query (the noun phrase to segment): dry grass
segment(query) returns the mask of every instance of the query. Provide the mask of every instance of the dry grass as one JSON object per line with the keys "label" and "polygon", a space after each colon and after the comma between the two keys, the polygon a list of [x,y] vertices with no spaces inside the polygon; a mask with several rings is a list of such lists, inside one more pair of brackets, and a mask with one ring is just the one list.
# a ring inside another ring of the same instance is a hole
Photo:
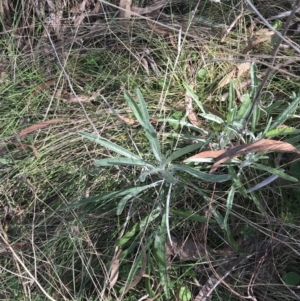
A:
{"label": "dry grass", "polygon": [[[0,12],[0,95],[1,99],[0,188],[2,215],[2,238],[0,296],[3,300],[127,300],[137,300],[147,294],[160,300],[165,300],[159,272],[159,259],[156,255],[154,243],[158,230],[158,219],[133,234],[131,230],[151,215],[156,205],[164,206],[159,189],[134,200],[121,216],[116,216],[117,200],[90,203],[75,209],[61,209],[66,205],[91,196],[139,185],[139,169],[126,167],[97,168],[93,164],[95,158],[110,158],[113,153],[81,138],[77,131],[92,132],[96,130],[104,137],[134,152],[138,151],[146,158],[150,158],[149,148],[140,127],[125,126],[115,114],[133,118],[123,97],[123,90],[133,91],[137,87],[141,89],[153,117],[166,118],[185,113],[185,95],[184,82],[193,82],[195,91],[206,106],[226,117],[229,104],[222,100],[229,86],[219,87],[221,80],[241,62],[249,59],[258,66],[258,74],[262,78],[267,67],[272,64],[274,41],[270,39],[253,46],[248,53],[242,53],[255,33],[265,26],[249,8],[238,1],[219,4],[201,1],[196,18],[190,22],[188,15],[191,7],[166,5],[161,11],[173,16],[160,18],[158,26],[149,24],[146,16],[121,22],[116,17],[118,3],[86,1],[85,12],[80,11],[79,1],[34,1],[12,1],[4,0]],[[246,297],[259,300],[299,300],[299,287],[286,285],[289,272],[299,273],[299,187],[279,180],[248,198],[241,196],[235,198],[228,222],[234,242],[251,240],[251,246],[238,245],[240,252],[254,255],[226,279],[227,284],[219,285],[211,300],[240,300]],[[186,185],[174,186],[171,209],[202,214],[212,203],[223,217],[228,209],[227,199],[231,184],[210,184],[199,181],[193,183],[211,198],[207,204],[199,192]],[[265,87],[279,103],[276,111],[281,113],[293,90],[296,94],[299,89],[299,55],[295,50],[280,48],[276,59],[273,73]],[[203,241],[213,249],[223,249],[230,238],[216,223],[208,224],[173,214],[170,219],[172,235],[184,239],[188,236]],[[225,257],[206,254],[206,258],[198,262],[200,271],[195,272],[193,264],[179,262],[170,272],[171,300],[179,300],[177,291],[182,287],[188,287],[195,297],[200,289],[195,285],[194,277],[203,285],[212,273],[212,267]],[[140,243],[143,239],[147,252],[147,276],[123,297],[121,290],[127,280],[132,266],[136,268],[136,275],[141,267],[141,252],[137,252]],[[109,268],[113,260],[118,239],[123,230],[129,237],[123,248],[119,279],[113,288],[108,289]],[[276,1],[276,5],[257,0],[255,5],[266,19],[292,8],[288,1]],[[254,168],[240,178],[244,186],[250,187],[261,181],[266,175]],[[22,137],[17,134],[31,125],[54,119],[63,120],[44,128],[40,128]],[[172,151],[176,144],[183,147],[187,142],[160,135],[164,152]],[[280,166],[297,174],[298,158],[285,155]],[[235,25],[222,43],[223,29],[209,27],[206,22],[230,25],[237,18]],[[249,90],[249,85],[236,85],[250,79],[247,71],[237,79],[233,79],[240,95]],[[199,119],[200,126],[210,133],[219,133],[218,125]],[[178,134],[178,129],[169,125],[157,129],[164,134]],[[182,40],[177,27],[171,28],[177,21],[182,25]],[[298,128],[296,117],[285,124]],[[133,4],[142,7],[147,7],[147,2]],[[288,37],[297,44],[297,35]],[[186,131],[186,135],[197,135],[191,131]],[[266,125],[261,122],[258,132]],[[57,24],[48,23],[51,17]],[[210,142],[218,142],[219,135]],[[183,176],[182,181],[190,181]],[[245,12],[237,19],[241,11]]]}

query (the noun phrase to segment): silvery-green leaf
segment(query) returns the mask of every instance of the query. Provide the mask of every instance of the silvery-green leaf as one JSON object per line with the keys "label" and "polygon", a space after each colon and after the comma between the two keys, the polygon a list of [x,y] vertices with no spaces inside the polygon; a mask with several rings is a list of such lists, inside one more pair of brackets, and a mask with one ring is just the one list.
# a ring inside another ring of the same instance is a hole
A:
{"label": "silvery-green leaf", "polygon": [[88,133],[83,132],[79,132],[79,134],[85,138],[89,139],[91,141],[96,143],[121,155],[129,158],[133,158],[140,159],[138,156],[125,149],[118,145],[114,143],[113,143],[106,139],[101,137],[97,137],[96,135]]}

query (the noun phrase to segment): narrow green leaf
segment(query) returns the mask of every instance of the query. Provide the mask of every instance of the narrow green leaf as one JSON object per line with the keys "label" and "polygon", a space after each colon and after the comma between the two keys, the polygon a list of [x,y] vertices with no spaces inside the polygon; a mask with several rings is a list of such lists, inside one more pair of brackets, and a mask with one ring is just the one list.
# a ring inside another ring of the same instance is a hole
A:
{"label": "narrow green leaf", "polygon": [[214,221],[210,219],[208,219],[204,216],[200,216],[199,214],[193,212],[180,210],[177,210],[170,208],[170,212],[175,215],[187,220],[200,222],[205,223],[203,222],[208,222],[213,223]]}
{"label": "narrow green leaf", "polygon": [[114,192],[105,193],[80,200],[76,202],[74,202],[61,209],[62,210],[68,209],[69,208],[73,208],[91,203],[97,202],[105,200],[111,200],[122,196],[127,194],[133,188],[128,189]]}
{"label": "narrow green leaf", "polygon": [[[214,204],[211,204],[211,198],[207,196],[203,190],[198,187],[198,185],[194,185],[191,181],[186,181],[185,184],[193,188],[207,203],[208,204],[210,204],[213,216],[216,222],[217,222],[221,229],[224,229],[224,219],[220,213],[215,209]],[[209,220],[211,221],[209,222],[215,222],[213,221]]]}
{"label": "narrow green leaf", "polygon": [[199,115],[207,120],[209,120],[215,122],[219,124],[223,124],[224,122],[225,121],[221,118],[217,116],[210,113],[202,113]]}
{"label": "narrow green leaf", "polygon": [[[254,101],[256,97],[259,83],[257,76],[257,68],[256,64],[251,64],[250,70],[251,82],[251,95],[252,101]],[[252,122],[251,126],[252,128],[252,132],[254,132],[258,123],[260,115],[260,110],[258,106],[256,106],[253,108],[252,117]]]}
{"label": "narrow green leaf", "polygon": [[140,90],[138,88],[137,91],[136,91],[140,106],[144,121],[144,129],[151,146],[152,152],[159,163],[160,161],[161,163],[162,158],[159,141],[157,135],[157,134],[153,126],[151,125],[150,120],[149,114],[147,108],[146,103]]}
{"label": "narrow green leaf", "polygon": [[131,188],[131,190],[127,191],[127,192],[126,196],[121,199],[118,205],[117,210],[117,215],[119,215],[122,213],[125,206],[128,200],[135,197],[142,192],[148,189],[155,187],[160,184],[161,184],[162,181],[158,181],[154,183],[152,183],[152,184],[140,187]]}
{"label": "narrow green leaf", "polygon": [[272,125],[271,124],[270,130],[275,129],[279,126],[283,124],[297,108],[299,104],[300,100],[300,96],[296,98],[295,98],[293,102],[279,115]]}
{"label": "narrow green leaf", "polygon": [[143,160],[134,158],[118,157],[114,157],[116,158],[109,158],[97,160],[94,161],[94,165],[98,167],[102,166],[103,167],[108,166],[112,166],[116,165],[118,166],[122,165],[129,166],[139,166],[151,168],[151,169],[155,167]]}
{"label": "narrow green leaf", "polygon": [[252,104],[251,103],[251,99],[249,94],[244,94],[242,97],[242,103],[236,115],[235,122],[238,122],[242,127],[243,125],[243,121],[249,112]]}
{"label": "narrow green leaf", "polygon": [[136,93],[138,98],[141,110],[142,115],[144,120],[149,122],[150,118],[146,105],[144,98],[140,90],[141,89],[136,89]]}
{"label": "narrow green leaf", "polygon": [[113,143],[106,139],[101,137],[97,137],[96,135],[88,133],[83,132],[79,132],[79,134],[85,138],[89,139],[91,141],[101,145],[102,146],[111,150],[123,156],[130,158],[140,159],[138,156],[125,149],[118,145],[114,143]]}
{"label": "narrow green leaf", "polygon": [[272,174],[278,175],[278,177],[279,177],[292,182],[299,182],[297,181],[299,180],[294,177],[290,176],[286,174],[282,171],[280,169],[272,168],[271,167],[256,163],[252,163],[252,165],[251,166],[257,169],[261,170],[266,171]]}
{"label": "narrow green leaf", "polygon": [[230,179],[230,175],[218,175],[210,174],[202,172],[190,167],[181,165],[174,165],[173,168],[175,170],[179,170],[190,174],[194,177],[205,181],[208,182],[212,182],[219,183],[227,181]]}
{"label": "narrow green leaf", "polygon": [[[234,107],[235,93],[234,85],[232,80],[230,77],[229,90],[228,98],[229,102],[228,107],[228,111],[230,111],[231,112]],[[227,121],[229,121],[228,119]]]}
{"label": "narrow green leaf", "polygon": [[164,119],[158,119],[158,122],[165,122],[172,123],[178,125],[182,127],[186,127],[194,131],[199,132],[205,135],[208,135],[208,133],[207,131],[192,124],[184,120],[180,120],[168,118]]}
{"label": "narrow green leaf", "polygon": [[271,125],[273,119],[271,115],[271,117],[269,119],[267,126],[266,126],[262,135],[263,138],[266,137],[267,132],[268,132]]}
{"label": "narrow green leaf", "polygon": [[127,91],[125,91],[124,96],[125,99],[128,103],[133,113],[142,127],[145,127],[143,115],[140,109],[137,104],[131,96]]}
{"label": "narrow green leaf", "polygon": [[227,197],[226,208],[226,212],[224,220],[224,227],[226,231],[227,232],[229,233],[230,232],[230,228],[228,224],[228,220],[230,213],[232,209],[233,201],[235,193],[235,188],[232,186],[229,192]]}
{"label": "narrow green leaf", "polygon": [[150,143],[151,149],[154,156],[160,164],[163,158],[163,156],[162,158],[160,147],[156,132],[150,123],[146,126],[149,128],[145,128],[145,133],[147,138]]}
{"label": "narrow green leaf", "polygon": [[207,114],[208,112],[204,107],[201,101],[200,102],[198,97],[189,86],[188,84],[184,83],[183,84],[185,88],[188,92],[193,100],[193,102],[194,100],[200,109],[201,109],[202,113],[206,113]]}
{"label": "narrow green leaf", "polygon": [[252,201],[254,202],[257,208],[264,217],[267,214],[261,203],[261,202],[257,197],[255,193],[250,193]]}
{"label": "narrow green leaf", "polygon": [[293,128],[289,128],[290,127],[286,128],[280,128],[274,129],[270,131],[268,131],[265,135],[266,138],[275,137],[273,136],[288,135],[292,135],[299,134],[300,132],[300,130]]}
{"label": "narrow green leaf", "polygon": [[242,196],[247,197],[247,195],[246,190],[244,186],[241,182],[236,173],[233,167],[229,165],[227,167],[232,180],[234,184],[234,186],[239,192]]}
{"label": "narrow green leaf", "polygon": [[182,157],[184,155],[194,151],[200,148],[204,145],[205,145],[205,142],[200,142],[198,143],[189,145],[183,148],[177,150],[170,155],[166,160],[165,164],[167,164],[177,159],[178,158]]}
{"label": "narrow green leaf", "polygon": [[291,138],[284,140],[284,142],[287,142],[293,145],[294,145],[300,141],[300,135],[296,135],[298,136],[295,136]]}
{"label": "narrow green leaf", "polygon": [[159,268],[160,279],[160,283],[163,287],[166,299],[170,299],[170,292],[169,288],[170,288],[168,275],[167,271],[166,250],[166,231],[167,233],[166,224],[166,216],[167,215],[163,214],[161,224],[158,232],[155,236],[154,249],[155,257],[156,257]]}
{"label": "narrow green leaf", "polygon": [[171,183],[169,186],[166,202],[166,208],[165,215],[166,219],[165,223],[168,237],[169,241],[172,242],[171,233],[170,234],[169,219],[169,214],[171,199],[172,190],[173,186]]}
{"label": "narrow green leaf", "polygon": [[129,231],[127,231],[119,241],[118,244],[119,247],[123,249],[124,245],[126,245],[131,239],[135,239],[136,238],[138,233],[143,233],[147,227],[161,215],[161,208],[154,208],[156,209],[152,210],[150,214],[139,222],[134,225]]}
{"label": "narrow green leaf", "polygon": [[[134,277],[136,274],[138,270],[141,265],[143,258],[142,259],[142,254],[140,251],[140,253],[136,258],[133,263],[131,267],[128,275],[127,276],[126,286],[125,286],[119,291],[123,292],[126,288],[128,286],[133,282]],[[125,252],[124,250],[123,254]]]}
{"label": "narrow green leaf", "polygon": [[128,92],[125,92],[125,97],[135,116],[138,120],[141,125],[144,129],[147,138],[150,143],[152,152],[158,162],[161,162],[162,158],[160,147],[158,139],[157,134],[154,128],[151,124],[149,120],[149,115],[147,109],[146,104],[142,95],[142,94],[138,88],[137,90],[137,94],[140,105],[140,108]]}
{"label": "narrow green leaf", "polygon": [[168,183],[173,184],[177,183],[178,181],[179,180],[175,178],[170,171],[166,170],[162,170],[160,173],[161,175]]}

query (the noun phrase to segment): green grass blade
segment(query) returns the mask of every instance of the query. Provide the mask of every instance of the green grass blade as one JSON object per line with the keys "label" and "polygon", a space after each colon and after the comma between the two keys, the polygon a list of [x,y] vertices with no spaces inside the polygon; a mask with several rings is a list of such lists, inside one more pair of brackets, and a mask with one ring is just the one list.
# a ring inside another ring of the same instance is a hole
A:
{"label": "green grass blade", "polygon": [[138,156],[125,149],[118,145],[106,139],[101,137],[97,137],[96,135],[84,132],[79,132],[79,134],[85,138],[89,139],[90,141],[94,142],[119,154],[126,157],[131,158],[140,159]]}
{"label": "green grass blade", "polygon": [[185,220],[195,221],[200,222],[202,223],[207,222],[213,223],[214,221],[210,219],[208,219],[204,216],[200,216],[199,214],[189,211],[177,210],[170,208],[171,215],[172,214],[178,216],[184,219]]}
{"label": "green grass blade", "polygon": [[175,178],[170,171],[166,170],[162,170],[160,173],[163,178],[170,184],[174,184],[178,182],[178,179]]}
{"label": "green grass blade", "polygon": [[[252,89],[251,90],[251,95],[252,101],[254,101],[256,97],[259,83],[257,76],[257,68],[256,64],[251,64],[250,70],[251,82]],[[252,131],[254,132],[258,123],[258,122],[260,115],[260,110],[258,106],[257,105],[253,108],[252,121]]]}
{"label": "green grass blade", "polygon": [[143,160],[135,158],[117,157],[114,158],[109,158],[97,160],[94,161],[94,165],[98,167],[102,167],[118,165],[129,166],[138,166],[151,168],[151,169],[155,167]]}
{"label": "green grass blade", "polygon": [[227,167],[232,180],[234,184],[234,186],[239,192],[242,196],[247,197],[247,195],[246,190],[244,186],[241,182],[237,174],[232,166],[228,165]]}
{"label": "green grass blade", "polygon": [[195,185],[189,181],[186,181],[185,184],[193,188],[207,203],[207,204],[211,204],[211,205],[212,214],[213,214],[215,221],[210,220],[210,222],[214,222],[216,221],[221,228],[222,229],[224,229],[224,219],[222,215],[216,210],[213,204],[212,205],[211,202],[211,198],[207,196],[203,190],[198,187],[198,185]]}
{"label": "green grass blade", "polygon": [[143,128],[145,127],[145,123],[144,125],[145,119],[144,121],[143,115],[140,109],[137,104],[131,96],[127,91],[125,91],[124,96],[125,100],[127,101],[133,113]]}
{"label": "green grass blade", "polygon": [[202,180],[208,182],[214,182],[219,183],[227,181],[230,179],[230,175],[226,174],[227,175],[217,175],[201,172],[193,168],[187,166],[179,165],[175,165],[173,166],[174,170],[179,170],[188,173],[194,177]]}
{"label": "green grass blade", "polygon": [[236,117],[234,121],[238,123],[241,126],[243,126],[243,121],[249,112],[249,111],[251,107],[251,99],[249,94],[244,94],[243,97],[243,101],[236,115]]}
{"label": "green grass blade", "polygon": [[272,115],[269,119],[268,124],[266,126],[262,135],[262,137],[266,137],[267,132],[268,132],[271,125],[273,118],[272,120]]}
{"label": "green grass blade", "polygon": [[[125,287],[129,286],[133,281],[134,277],[137,273],[139,266],[141,266],[142,260],[143,260],[141,251],[140,253],[135,259],[131,267],[127,277],[126,286],[125,286],[119,291],[122,292],[127,288]],[[124,252],[125,254],[125,251]]]}
{"label": "green grass blade", "polygon": [[254,202],[257,208],[260,211],[261,215],[262,213],[265,217],[267,214],[264,208],[261,203],[261,202],[257,197],[255,193],[256,192],[252,192],[250,193],[252,201]]}
{"label": "green grass blade", "polygon": [[233,201],[236,189],[232,186],[228,194],[226,204],[226,213],[224,219],[224,228],[227,233],[230,233],[230,228],[228,224],[228,220],[230,213],[232,209]]}
{"label": "green grass blade", "polygon": [[147,138],[150,143],[151,149],[154,156],[159,163],[161,163],[163,158],[161,154],[160,146],[159,143],[156,132],[150,123],[148,124],[149,128],[144,130]]}
{"label": "green grass blade", "polygon": [[154,208],[156,209],[152,210],[150,214],[139,222],[134,225],[130,230],[125,233],[119,241],[118,244],[119,247],[122,248],[131,240],[136,238],[138,233],[140,233],[144,232],[147,226],[152,222],[158,218],[161,214],[161,208]]}
{"label": "green grass blade", "polygon": [[142,192],[151,188],[155,187],[160,184],[162,183],[162,181],[158,181],[153,183],[152,184],[140,187],[131,188],[130,190],[127,190],[127,192],[126,196],[121,199],[118,205],[117,210],[117,215],[119,215],[122,213],[125,206],[130,199],[135,197]]}
{"label": "green grass blade", "polygon": [[199,115],[207,120],[209,120],[215,122],[219,124],[223,124],[224,122],[225,121],[221,118],[213,114],[209,113],[202,113]]}
{"label": "green grass blade", "polygon": [[148,121],[149,123],[150,118],[146,105],[144,98],[140,90],[141,89],[136,89],[136,93],[138,98],[141,110],[142,116],[143,114],[143,119],[144,121]]}
{"label": "green grass blade", "polygon": [[173,185],[171,183],[169,186],[166,202],[166,210],[165,214],[166,218],[165,225],[166,223],[166,228],[169,241],[172,242],[171,233],[170,234],[169,219],[169,214],[171,198],[172,189]]}
{"label": "green grass blade", "polygon": [[283,124],[297,108],[299,104],[300,100],[300,96],[296,98],[295,99],[280,115],[279,115],[272,125],[271,124],[270,130],[275,129],[279,126]]}
{"label": "green grass blade", "polygon": [[201,101],[200,102],[198,97],[189,86],[188,84],[184,83],[183,84],[185,88],[188,92],[193,100],[194,101],[195,101],[197,105],[200,109],[202,112],[203,113],[207,114],[208,112],[204,107]]}
{"label": "green grass blade", "polygon": [[205,142],[200,142],[195,144],[189,145],[174,152],[167,158],[165,164],[167,164],[177,159],[178,158],[182,157],[184,155],[194,151],[200,148],[204,145],[205,145]]}
{"label": "green grass blade", "polygon": [[70,204],[65,207],[61,208],[61,210],[65,210],[70,208],[74,208],[80,206],[86,205],[87,204],[101,201],[105,200],[109,200],[117,198],[122,196],[125,195],[133,189],[131,188],[129,189],[118,191],[113,192],[105,193],[80,200],[76,202],[74,202]]}
{"label": "green grass blade", "polygon": [[184,120],[180,120],[168,118],[164,118],[166,119],[158,119],[158,122],[168,122],[170,125],[174,124],[183,127],[187,127],[187,128],[200,133],[204,135],[208,135],[209,134],[208,131],[207,131],[192,124]]}
{"label": "green grass blade", "polygon": [[271,130],[266,133],[264,137],[268,138],[276,136],[287,135],[292,135],[299,134],[300,132],[300,130],[294,128],[290,128],[291,127],[287,128],[280,128]]}
{"label": "green grass blade", "polygon": [[252,163],[252,165],[251,166],[257,169],[261,170],[266,171],[272,174],[278,175],[278,177],[279,177],[292,182],[298,182],[298,179],[294,177],[290,176],[286,174],[282,171],[281,170],[260,164],[256,163]]}
{"label": "green grass blade", "polygon": [[[235,91],[232,79],[230,79],[229,88],[228,100],[229,102],[228,107],[228,111],[231,112],[234,107]],[[228,118],[227,121],[229,121]]]}
{"label": "green grass blade", "polygon": [[166,216],[167,215],[163,214],[162,219],[161,225],[160,225],[158,233],[155,235],[154,250],[154,254],[158,264],[159,268],[160,279],[160,283],[162,286],[164,290],[166,300],[171,298],[169,289],[170,285],[169,284],[169,280],[167,271],[166,250],[166,231],[167,233],[166,224]]}
{"label": "green grass blade", "polygon": [[157,139],[157,134],[154,128],[151,124],[149,120],[149,115],[147,109],[146,104],[142,95],[139,89],[137,89],[137,94],[140,106],[140,108],[138,105],[134,100],[129,94],[130,93],[125,92],[125,97],[135,116],[144,129],[146,136],[150,144],[152,152],[157,161],[160,162],[162,161],[162,157],[158,137]]}

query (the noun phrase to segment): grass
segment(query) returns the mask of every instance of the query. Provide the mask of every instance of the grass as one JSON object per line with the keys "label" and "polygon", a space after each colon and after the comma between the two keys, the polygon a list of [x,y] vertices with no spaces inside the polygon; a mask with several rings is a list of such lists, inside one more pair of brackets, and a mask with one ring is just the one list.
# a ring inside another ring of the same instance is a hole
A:
{"label": "grass", "polygon": [[[5,248],[0,254],[1,268],[0,294],[2,300],[140,300],[146,295],[149,300],[192,300],[224,259],[224,255],[211,252],[231,247],[241,255],[252,256],[212,291],[211,300],[238,300],[246,296],[260,300],[299,300],[299,178],[299,155],[275,152],[250,153],[224,164],[213,174],[209,174],[211,161],[184,164],[183,161],[203,150],[214,150],[253,142],[262,138],[261,133],[270,133],[272,139],[287,141],[299,149],[299,93],[297,53],[293,50],[280,50],[276,62],[279,70],[269,78],[262,98],[257,123],[251,117],[247,133],[241,130],[241,125],[256,93],[255,83],[259,84],[271,62],[273,45],[268,41],[257,45],[245,56],[241,54],[252,32],[265,26],[256,21],[256,15],[247,9],[223,43],[217,29],[204,36],[203,19],[192,22],[187,36],[180,41],[176,32],[172,37],[154,32],[144,20],[133,20],[127,28],[115,19],[99,17],[96,29],[89,33],[96,20],[85,20],[77,29],[66,16],[64,41],[59,40],[53,28],[46,29],[39,14],[26,2],[22,2],[2,18],[0,56],[1,137],[0,144],[1,246]],[[167,263],[165,242],[168,236],[183,240],[189,238],[207,246],[207,252],[194,261],[189,258]],[[237,2],[230,4],[202,3],[199,9],[199,15],[215,22],[229,24],[237,17],[240,8]],[[220,88],[220,83],[228,73],[248,57],[256,62],[257,71],[250,69]],[[267,18],[287,9],[287,4],[279,1],[277,7],[256,3]],[[284,169],[284,175],[250,194],[246,190],[262,182],[279,169]],[[187,90],[191,87],[193,109],[197,114],[197,127],[186,115]],[[17,134],[32,125],[55,119],[62,119],[46,127],[40,127],[21,137]],[[174,13],[173,21],[187,19],[177,10],[165,8],[165,12]],[[82,104],[70,101],[73,89],[82,100]],[[112,274],[117,267],[120,271],[114,282]],[[248,80],[249,84],[242,88],[236,83]],[[135,156],[134,165],[120,156],[130,160],[131,153]],[[281,66],[289,59],[294,60],[295,64]],[[65,16],[72,5],[70,1],[64,10]],[[179,121],[186,121],[190,126],[180,126]],[[223,118],[224,123],[216,123],[217,117]],[[219,180],[229,174],[229,180]],[[293,183],[287,176],[297,178]],[[156,68],[150,67],[153,60]],[[138,160],[145,161],[137,166]]]}

